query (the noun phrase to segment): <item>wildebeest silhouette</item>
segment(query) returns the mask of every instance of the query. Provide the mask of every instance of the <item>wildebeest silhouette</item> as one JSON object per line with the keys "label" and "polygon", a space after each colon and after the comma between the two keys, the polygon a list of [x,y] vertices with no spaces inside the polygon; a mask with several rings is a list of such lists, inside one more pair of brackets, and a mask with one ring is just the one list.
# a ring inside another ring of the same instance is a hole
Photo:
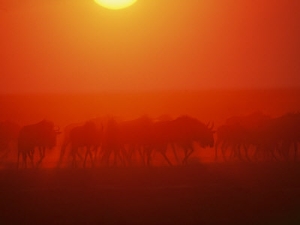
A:
{"label": "wildebeest silhouette", "polygon": [[123,144],[121,140],[119,132],[118,123],[115,118],[110,118],[105,129],[104,136],[103,135],[102,151],[103,155],[101,159],[101,164],[107,166],[109,166],[110,162],[110,158],[112,154],[114,157],[113,164],[116,166],[119,160],[122,164],[124,164],[124,160],[122,156],[121,155],[121,149],[123,148]]}
{"label": "wildebeest silhouette", "polygon": [[36,148],[38,149],[40,156],[36,166],[38,166],[41,164],[45,156],[45,152],[46,148],[50,149],[56,146],[56,136],[60,133],[59,129],[55,129],[53,122],[45,120],[43,120],[35,124],[27,125],[21,128],[18,139],[18,158],[17,165],[19,169],[20,163],[20,156],[22,156],[22,166],[26,168],[27,166],[27,156],[30,160],[33,167],[34,165],[34,153]]}
{"label": "wildebeest silhouette", "polygon": [[198,143],[202,147],[212,147],[214,143],[213,132],[213,125],[209,127],[196,119],[188,116],[181,116],[174,120],[153,121],[149,116],[142,116],[136,119],[127,121],[118,121],[111,119],[104,134],[103,145],[103,155],[102,162],[109,164],[111,155],[114,155],[113,162],[114,166],[121,162],[121,165],[132,165],[133,162],[132,157],[137,154],[143,165],[150,165],[155,152],[159,152],[164,158],[169,165],[173,164],[167,156],[166,152],[169,145],[173,146],[174,155],[177,157],[176,151],[181,148],[184,153],[184,157],[182,161],[185,164],[190,156],[194,151],[194,143]]}
{"label": "wildebeest silhouette", "polygon": [[197,143],[200,147],[204,148],[209,147],[213,147],[214,141],[213,133],[214,135],[213,124],[210,126],[199,121],[198,119],[185,115],[186,116],[181,116],[173,120],[167,121],[159,121],[154,123],[151,136],[152,140],[152,144],[153,150],[160,152],[169,165],[173,165],[169,159],[166,154],[167,149],[170,144],[172,146],[175,157],[177,158],[176,150],[181,148],[184,152],[184,157],[182,161],[183,165],[187,163],[188,159],[194,151],[194,143]]}
{"label": "wildebeest silhouette", "polygon": [[117,121],[112,118],[108,124],[106,131],[104,135],[103,144],[103,161],[107,164],[109,163],[109,159],[112,154],[114,155],[114,164],[118,164],[117,160],[124,165],[132,165],[134,160],[135,156],[137,161],[138,154],[143,163],[145,158],[145,153],[147,149],[150,144],[150,132],[153,123],[151,118],[145,115],[136,119],[124,121]]}
{"label": "wildebeest silhouette", "polygon": [[[62,166],[65,156],[71,156],[71,161],[72,167],[78,167],[77,157],[79,161],[83,161],[83,165],[85,168],[87,161],[89,155],[89,159],[90,158],[92,166],[95,166],[96,161],[99,149],[101,148],[103,136],[103,130],[107,123],[108,117],[104,116],[105,117],[98,117],[90,119],[80,123],[74,123],[70,124],[65,127],[58,165],[58,167]],[[84,157],[80,154],[85,150]]]}
{"label": "wildebeest silhouette", "polygon": [[281,116],[271,119],[257,130],[256,140],[256,151],[255,156],[257,159],[260,154],[265,160],[268,156],[269,159],[279,160],[280,159],[289,160],[291,153],[290,151],[293,147],[294,153],[292,157],[295,161],[297,158],[298,144],[300,140],[300,113],[288,113]]}
{"label": "wildebeest silhouette", "polygon": [[271,119],[271,117],[261,112],[255,112],[245,116],[237,116],[228,118],[225,124],[220,126],[217,130],[217,138],[215,146],[215,160],[219,159],[218,158],[218,151],[220,147],[224,161],[226,158],[226,151],[231,150],[230,155],[231,158],[238,158],[239,160],[243,160],[242,150],[244,150],[244,155],[247,160],[251,160],[248,153],[249,146],[257,146],[257,132],[259,127],[261,127]]}
{"label": "wildebeest silhouette", "polygon": [[88,155],[89,156],[93,167],[94,165],[94,161],[96,157],[98,148],[100,147],[102,135],[102,129],[98,131],[96,124],[92,121],[87,121],[84,125],[75,127],[70,131],[70,135],[71,153],[73,159],[72,162],[73,167],[76,167],[76,156],[79,155],[78,152],[80,148],[85,148],[86,152],[85,153],[83,165],[85,168],[87,159]]}
{"label": "wildebeest silhouette", "polygon": [[279,150],[279,151],[281,155],[287,159],[289,159],[288,158],[290,154],[290,151],[293,147],[294,151],[294,155],[293,158],[296,162],[298,155],[298,144],[300,141],[300,113],[298,112],[296,113],[288,113],[282,116],[280,120],[281,120],[281,126],[279,129],[281,130],[282,138],[281,136],[282,142],[281,146]]}
{"label": "wildebeest silhouette", "polygon": [[22,128],[17,124],[11,121],[2,121],[4,122],[0,122],[0,159],[4,159],[8,156],[9,152],[15,150],[16,147],[17,149],[17,141],[20,129]]}
{"label": "wildebeest silhouette", "polygon": [[218,152],[219,146],[224,160],[226,160],[226,151],[231,150],[230,155],[231,158],[236,157],[241,160],[242,160],[242,156],[241,152],[242,148],[244,149],[246,158],[249,159],[247,148],[249,147],[245,144],[248,143],[247,137],[248,139],[249,135],[249,132],[246,127],[242,126],[241,124],[237,123],[238,124],[234,124],[228,125],[229,124],[221,125],[217,130],[217,140],[215,146],[215,160],[219,159],[218,158]]}

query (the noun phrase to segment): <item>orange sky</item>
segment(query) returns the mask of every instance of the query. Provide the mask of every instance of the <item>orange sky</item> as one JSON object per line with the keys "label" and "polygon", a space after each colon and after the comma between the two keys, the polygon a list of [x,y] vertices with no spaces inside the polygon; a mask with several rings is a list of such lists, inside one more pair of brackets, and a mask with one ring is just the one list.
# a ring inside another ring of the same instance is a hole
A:
{"label": "orange sky", "polygon": [[249,0],[245,1],[227,0],[140,0],[132,7],[119,11],[113,11],[102,8],[90,0],[0,0],[0,93],[49,92],[93,92],[119,90],[182,90],[220,88],[300,87],[300,46],[299,42],[300,38],[300,4],[298,0]]}

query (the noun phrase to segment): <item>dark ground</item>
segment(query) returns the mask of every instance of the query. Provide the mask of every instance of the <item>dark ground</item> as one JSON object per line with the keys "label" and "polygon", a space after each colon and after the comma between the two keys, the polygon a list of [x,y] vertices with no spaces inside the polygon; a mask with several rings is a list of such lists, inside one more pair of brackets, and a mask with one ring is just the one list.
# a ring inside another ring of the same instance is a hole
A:
{"label": "dark ground", "polygon": [[146,224],[270,224],[300,224],[300,164],[294,163],[277,163],[222,163],[176,167],[134,168],[115,168],[81,169],[73,170],[69,169],[7,170],[0,171],[0,224]]}

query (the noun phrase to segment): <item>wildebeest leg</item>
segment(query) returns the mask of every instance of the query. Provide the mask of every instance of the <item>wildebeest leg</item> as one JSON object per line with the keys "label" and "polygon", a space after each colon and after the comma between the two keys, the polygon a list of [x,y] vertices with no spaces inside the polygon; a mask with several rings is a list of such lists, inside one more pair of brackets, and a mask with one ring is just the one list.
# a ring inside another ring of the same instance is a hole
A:
{"label": "wildebeest leg", "polygon": [[66,150],[67,147],[70,142],[69,141],[65,141],[62,145],[59,159],[58,163],[58,167],[60,167],[62,163]]}
{"label": "wildebeest leg", "polygon": [[77,149],[76,153],[80,160],[81,161],[85,160],[84,159],[80,153],[79,151],[79,147],[77,147]]}
{"label": "wildebeest leg", "polygon": [[215,144],[215,148],[214,146],[215,150],[215,161],[219,160],[218,159],[218,149],[221,142],[218,138]]}
{"label": "wildebeest leg", "polygon": [[234,145],[232,158],[237,158],[242,161],[243,161],[243,159],[241,153],[241,144],[239,143],[237,143]]}
{"label": "wildebeest leg", "polygon": [[141,163],[144,167],[146,164],[146,146],[141,147],[143,146],[138,146],[138,149],[137,150],[141,160]]}
{"label": "wildebeest leg", "polygon": [[90,155],[91,151],[90,153],[90,148],[88,145],[86,148],[86,153],[84,159],[83,166],[85,169],[86,165],[87,156]]}
{"label": "wildebeest leg", "polygon": [[166,146],[162,146],[160,149],[160,151],[159,151],[170,166],[174,166],[173,165],[166,155],[167,145]]}
{"label": "wildebeest leg", "polygon": [[145,165],[147,166],[151,166],[152,156],[155,153],[154,148],[153,146],[144,146],[144,157]]}
{"label": "wildebeest leg", "polygon": [[194,151],[194,149],[192,145],[189,145],[185,146],[186,151],[185,149],[185,151],[186,153],[184,158],[182,162],[183,164],[187,164],[187,161],[188,159]]}
{"label": "wildebeest leg", "polygon": [[136,153],[138,150],[139,152],[141,147],[140,145],[136,145],[132,144],[134,145],[129,145],[129,150],[128,161],[129,165],[132,165],[135,157],[136,157]]}
{"label": "wildebeest leg", "polygon": [[221,150],[224,162],[225,161],[227,161],[226,156],[226,152],[229,147],[230,146],[228,142],[224,141],[223,141],[221,145]]}
{"label": "wildebeest leg", "polygon": [[84,161],[84,167],[86,167],[87,156],[88,157],[89,156],[91,162],[92,168],[93,166],[93,156],[91,147],[87,147],[87,148]]}
{"label": "wildebeest leg", "polygon": [[102,164],[106,166],[110,165],[109,164],[109,160],[110,152],[111,151],[108,150],[104,151],[100,161],[102,162],[99,164],[103,165]]}
{"label": "wildebeest leg", "polygon": [[73,168],[76,168],[77,164],[76,163],[77,149],[77,147],[73,146],[71,148],[72,164],[71,162]]}
{"label": "wildebeest leg", "polygon": [[162,152],[161,153],[162,155],[167,162],[170,166],[174,166],[173,165],[166,155],[166,153]]}
{"label": "wildebeest leg", "polygon": [[45,147],[39,147],[39,151],[40,157],[39,161],[37,163],[37,167],[41,164],[45,156]]}
{"label": "wildebeest leg", "polygon": [[231,159],[235,159],[233,158],[238,157],[238,143],[237,145],[236,143],[232,145],[232,150],[230,156]]}
{"label": "wildebeest leg", "polygon": [[138,164],[142,163],[139,160],[141,159],[139,158],[143,153],[144,155],[144,146],[140,144],[136,144],[138,145],[135,145],[135,147],[132,153],[132,159],[131,159],[133,163]]}
{"label": "wildebeest leg", "polygon": [[97,156],[98,151],[98,147],[96,146],[94,146],[91,150],[89,156],[91,161],[91,165],[93,169],[95,167],[95,163]]}
{"label": "wildebeest leg", "polygon": [[[23,151],[18,151],[18,161],[17,168],[21,167],[22,168],[27,168],[27,153]],[[20,161],[20,155],[21,157],[21,162]],[[20,166],[20,162],[21,164]]]}
{"label": "wildebeest leg", "polygon": [[113,153],[114,151],[114,161],[113,165],[116,166],[117,166],[118,162],[118,159],[123,166],[125,165],[124,157],[121,156],[121,152],[119,147],[115,147],[117,148],[114,148]]}
{"label": "wildebeest leg", "polygon": [[109,166],[109,159],[112,152],[112,149],[107,147],[103,147],[102,145],[102,150],[103,154],[101,160],[101,164],[104,164],[105,166]]}
{"label": "wildebeest leg", "polygon": [[123,146],[121,149],[121,150],[123,157],[123,161],[122,159],[123,164],[131,165],[132,163],[132,159],[135,147],[133,144],[128,144],[128,151],[126,147],[127,146]]}
{"label": "wildebeest leg", "polygon": [[27,153],[26,152],[22,152],[23,164],[23,168],[27,168]]}
{"label": "wildebeest leg", "polygon": [[177,163],[178,164],[179,164],[179,160],[176,150],[174,143],[171,143],[171,147],[175,158]]}
{"label": "wildebeest leg", "polygon": [[28,156],[31,162],[32,167],[33,169],[35,167],[34,162],[34,151],[35,151],[33,147],[31,150],[30,148],[30,150],[25,152],[25,156],[29,155]]}
{"label": "wildebeest leg", "polygon": [[93,160],[94,165],[96,165],[100,154],[101,154],[101,147],[100,146],[96,146],[95,148],[94,161]]}

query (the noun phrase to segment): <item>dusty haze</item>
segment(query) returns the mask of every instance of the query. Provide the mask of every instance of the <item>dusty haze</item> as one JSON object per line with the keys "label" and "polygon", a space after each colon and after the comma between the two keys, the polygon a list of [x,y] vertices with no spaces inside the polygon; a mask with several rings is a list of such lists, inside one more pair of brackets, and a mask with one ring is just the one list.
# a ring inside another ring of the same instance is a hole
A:
{"label": "dusty haze", "polygon": [[192,91],[172,91],[150,92],[126,92],[122,91],[118,92],[89,93],[63,94],[17,94],[1,95],[0,100],[1,107],[0,116],[0,120],[11,120],[23,125],[36,122],[43,119],[53,120],[58,125],[63,127],[71,123],[84,121],[91,118],[99,117],[109,115],[119,117],[123,119],[132,119],[146,114],[154,118],[164,115],[169,115],[174,117],[186,114],[193,116],[204,122],[212,121],[217,125],[224,123],[227,118],[233,116],[242,116],[253,112],[258,111],[274,116],[278,116],[290,112],[296,112],[300,110],[300,89],[264,89],[248,90],[242,89],[240,90],[214,90]]}

